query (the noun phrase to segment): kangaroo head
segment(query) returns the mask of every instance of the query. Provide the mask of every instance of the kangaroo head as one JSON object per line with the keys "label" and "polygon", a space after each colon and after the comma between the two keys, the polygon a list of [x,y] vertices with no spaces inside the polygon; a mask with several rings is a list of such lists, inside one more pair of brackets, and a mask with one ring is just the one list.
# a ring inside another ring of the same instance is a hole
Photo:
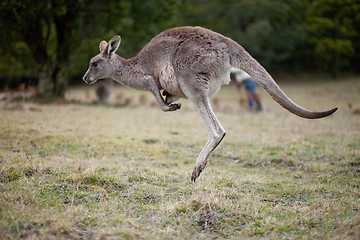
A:
{"label": "kangaroo head", "polygon": [[121,40],[121,36],[114,36],[108,43],[104,40],[100,42],[99,47],[100,53],[91,59],[90,62],[89,67],[83,78],[84,81],[89,84],[95,83],[99,79],[110,78],[113,72],[113,66],[114,56],[120,44]]}

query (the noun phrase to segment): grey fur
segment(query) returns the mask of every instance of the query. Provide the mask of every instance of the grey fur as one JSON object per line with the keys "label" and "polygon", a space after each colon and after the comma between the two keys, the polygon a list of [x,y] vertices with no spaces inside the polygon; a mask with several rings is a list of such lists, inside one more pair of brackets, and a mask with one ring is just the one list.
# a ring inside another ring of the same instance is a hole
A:
{"label": "grey fur", "polygon": [[[230,70],[232,66],[244,70],[260,85],[282,106],[289,111],[301,117],[312,119],[325,117],[335,112],[337,108],[324,112],[313,112],[300,107],[287,97],[267,72],[246,50],[233,40],[213,31],[200,27],[177,27],[165,31],[156,36],[133,58],[125,59],[114,53],[120,45],[121,37],[117,35],[108,42],[102,41],[99,46],[101,52],[91,60],[89,68],[83,78],[86,83],[93,83],[100,79],[109,77],[122,84],[136,89],[150,91],[163,111],[174,111],[181,108],[181,103],[172,103],[180,98],[188,98],[195,106],[200,113],[208,132],[209,139],[197,158],[196,163],[191,179],[195,181],[205,167],[209,156],[225,136],[225,131],[216,117],[211,107],[209,98],[217,93],[222,85],[230,83]],[[165,100],[161,94],[160,90],[164,90]]]}

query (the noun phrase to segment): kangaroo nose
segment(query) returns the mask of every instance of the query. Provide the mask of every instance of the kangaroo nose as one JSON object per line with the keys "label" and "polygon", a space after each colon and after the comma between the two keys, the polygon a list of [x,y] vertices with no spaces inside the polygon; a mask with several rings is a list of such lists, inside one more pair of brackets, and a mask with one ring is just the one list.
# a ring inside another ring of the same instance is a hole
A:
{"label": "kangaroo nose", "polygon": [[89,77],[85,74],[83,78],[83,81],[87,83],[87,84],[91,84],[95,82],[93,77]]}

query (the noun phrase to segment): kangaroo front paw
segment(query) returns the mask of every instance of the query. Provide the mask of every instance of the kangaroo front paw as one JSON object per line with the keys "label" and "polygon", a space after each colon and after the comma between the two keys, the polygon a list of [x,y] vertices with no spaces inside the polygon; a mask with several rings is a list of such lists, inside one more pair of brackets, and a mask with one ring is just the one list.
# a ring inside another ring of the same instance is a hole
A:
{"label": "kangaroo front paw", "polygon": [[197,181],[196,180],[199,176],[203,169],[199,167],[195,167],[192,173],[191,180],[193,182]]}
{"label": "kangaroo front paw", "polygon": [[162,108],[163,110],[164,111],[175,111],[181,108],[181,103],[176,103],[172,104],[166,105]]}
{"label": "kangaroo front paw", "polygon": [[174,111],[177,110],[181,108],[181,103],[173,103],[175,104],[170,104],[169,107],[170,107],[170,111]]}

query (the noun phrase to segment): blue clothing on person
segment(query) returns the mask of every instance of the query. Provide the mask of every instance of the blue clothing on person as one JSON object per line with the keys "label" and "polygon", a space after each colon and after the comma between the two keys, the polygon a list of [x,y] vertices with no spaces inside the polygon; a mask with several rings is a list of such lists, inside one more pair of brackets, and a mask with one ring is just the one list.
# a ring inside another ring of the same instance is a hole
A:
{"label": "blue clothing on person", "polygon": [[256,93],[256,82],[249,77],[251,76],[242,70],[234,67],[231,67],[231,72],[235,74],[235,78],[237,85],[238,89],[240,90],[242,82],[243,83],[244,83],[246,90],[248,94],[248,104],[250,109],[253,109],[254,105],[254,101],[256,105],[256,111],[261,111],[263,110],[262,105],[261,105],[259,96]]}
{"label": "blue clothing on person", "polygon": [[[253,80],[249,78],[244,81],[244,84],[246,89],[252,96],[252,97],[248,99],[248,104],[250,109],[252,109],[254,105],[254,103],[256,92],[256,82]],[[259,111],[262,111],[262,107],[260,103],[259,103],[257,107],[258,112]]]}
{"label": "blue clothing on person", "polygon": [[257,83],[253,80],[249,78],[250,79],[246,79],[245,82],[245,86],[246,90],[250,91],[253,94],[255,94],[256,84]]}

